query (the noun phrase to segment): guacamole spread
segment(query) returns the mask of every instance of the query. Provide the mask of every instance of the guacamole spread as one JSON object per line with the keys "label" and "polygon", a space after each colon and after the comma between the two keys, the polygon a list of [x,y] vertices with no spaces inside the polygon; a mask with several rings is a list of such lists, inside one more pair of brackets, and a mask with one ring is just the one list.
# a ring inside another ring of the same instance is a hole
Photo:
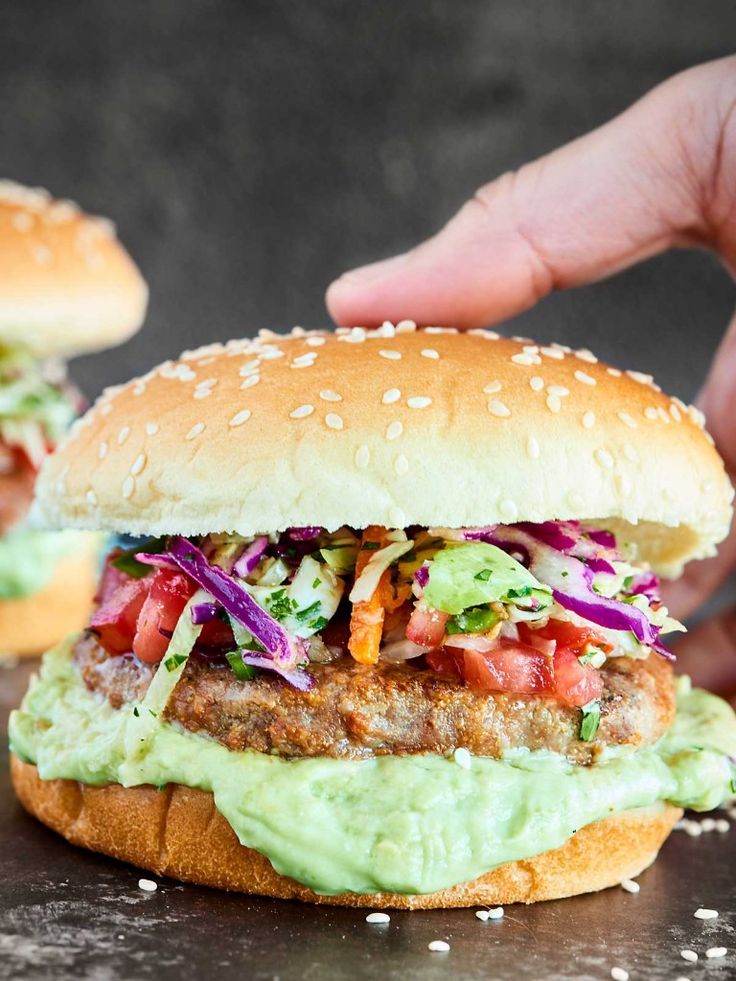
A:
{"label": "guacamole spread", "polygon": [[67,778],[98,786],[113,782],[127,786],[176,783],[213,792],[217,806],[242,842],[266,855],[279,873],[293,877],[319,893],[370,892],[427,893],[478,877],[493,867],[561,846],[577,829],[617,812],[665,801],[703,811],[716,806],[733,794],[734,768],[728,755],[736,755],[736,716],[726,703],[704,691],[692,689],[687,678],[679,681],[678,716],[671,730],[656,746],[638,751],[618,752],[589,767],[573,765],[555,754],[518,752],[503,761],[474,757],[468,770],[452,760],[432,755],[375,758],[359,761],[321,758],[290,760],[249,751],[233,752],[216,742],[160,722],[145,705],[117,710],[85,688],[70,658],[69,642],[46,654],[40,674],[10,721],[10,748],[23,760],[35,763],[42,779]]}

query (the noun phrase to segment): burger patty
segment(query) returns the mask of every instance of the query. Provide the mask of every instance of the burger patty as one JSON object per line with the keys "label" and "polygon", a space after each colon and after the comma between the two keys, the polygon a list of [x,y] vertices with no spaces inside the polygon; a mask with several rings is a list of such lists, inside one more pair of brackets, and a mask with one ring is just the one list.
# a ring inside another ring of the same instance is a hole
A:
{"label": "burger patty", "polygon": [[[497,758],[515,748],[544,749],[564,754],[574,763],[591,764],[607,746],[644,746],[656,742],[673,722],[675,711],[674,683],[671,666],[654,654],[645,660],[611,659],[601,670],[604,685],[599,729],[593,742],[578,739],[582,712],[550,697],[476,692],[459,682],[413,666],[383,663],[367,667],[346,656],[330,664],[313,664],[310,668],[316,683],[310,692],[299,692],[265,671],[249,682],[237,681],[229,667],[192,655],[165,711],[165,719],[191,732],[205,734],[232,750],[253,750],[289,757],[367,758],[377,756],[425,753],[450,754],[460,746],[475,755]],[[77,642],[74,655],[87,687],[104,695],[116,709],[143,698],[155,670],[131,656],[109,656],[90,635]]]}

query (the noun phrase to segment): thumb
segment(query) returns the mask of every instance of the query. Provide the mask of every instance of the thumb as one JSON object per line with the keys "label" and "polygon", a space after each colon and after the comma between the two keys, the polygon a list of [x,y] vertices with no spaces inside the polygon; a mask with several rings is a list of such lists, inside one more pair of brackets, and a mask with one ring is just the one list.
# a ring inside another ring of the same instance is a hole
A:
{"label": "thumb", "polygon": [[[527,309],[553,289],[577,285],[603,277],[674,245],[706,243],[718,245],[736,262],[736,217],[732,206],[736,166],[736,57],[705,64],[668,80],[615,120],[574,142],[483,187],[438,234],[405,255],[349,272],[329,286],[326,305],[337,323],[373,325],[388,319],[471,327],[499,321]],[[733,128],[728,140],[723,133],[730,124]]]}

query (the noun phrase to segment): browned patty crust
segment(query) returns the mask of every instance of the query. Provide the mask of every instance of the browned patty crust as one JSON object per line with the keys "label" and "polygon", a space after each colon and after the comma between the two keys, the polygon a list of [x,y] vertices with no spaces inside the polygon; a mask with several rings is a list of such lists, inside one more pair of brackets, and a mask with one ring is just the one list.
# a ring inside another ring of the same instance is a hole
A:
{"label": "browned patty crust", "polygon": [[[237,682],[230,668],[192,655],[167,707],[165,718],[192,732],[206,734],[233,750],[248,749],[290,757],[324,757],[356,758],[429,752],[446,755],[463,746],[474,755],[498,758],[506,751],[521,747],[559,752],[578,763],[592,763],[607,745],[645,746],[656,742],[672,723],[676,711],[672,668],[655,654],[645,660],[611,659],[601,671],[604,683],[600,727],[592,743],[579,740],[581,712],[550,697],[475,692],[459,682],[410,665],[362,665],[347,656],[331,664],[310,665],[317,684],[307,693],[293,689],[271,674],[263,673],[250,682]],[[155,669],[129,656],[110,657],[90,635],[76,643],[75,658],[88,688],[101,692],[116,709],[143,698]]]}

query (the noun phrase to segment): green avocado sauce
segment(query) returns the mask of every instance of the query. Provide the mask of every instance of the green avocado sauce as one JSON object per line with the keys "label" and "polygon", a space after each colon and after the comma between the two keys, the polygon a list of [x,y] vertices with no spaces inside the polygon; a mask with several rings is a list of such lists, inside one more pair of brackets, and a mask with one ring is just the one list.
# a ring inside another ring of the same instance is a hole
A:
{"label": "green avocado sauce", "polygon": [[554,754],[519,752],[503,761],[474,757],[469,771],[451,760],[432,755],[385,757],[360,761],[325,759],[289,760],[248,751],[234,752],[213,741],[160,722],[147,708],[114,710],[100,697],[87,691],[71,661],[69,642],[46,654],[39,678],[33,681],[21,708],[10,716],[10,746],[19,757],[36,764],[42,779],[69,778],[96,785],[114,782],[129,786],[174,782],[212,792],[218,808],[244,844],[265,854],[278,872],[292,877],[320,893],[393,891],[401,893],[426,893],[472,879],[498,865],[561,846],[577,829],[615,813],[664,801],[699,810],[714,808],[732,795],[733,767],[727,754],[736,755],[736,717],[728,704],[703,691],[692,689],[687,678],[679,682],[678,716],[671,730],[654,748],[612,755],[589,767],[575,766]]}
{"label": "green avocado sauce", "polygon": [[12,529],[0,539],[0,599],[13,599],[32,595],[42,590],[49,584],[58,563],[65,556],[71,554],[79,547],[89,548],[89,533],[73,531],[50,532],[21,526]]}

